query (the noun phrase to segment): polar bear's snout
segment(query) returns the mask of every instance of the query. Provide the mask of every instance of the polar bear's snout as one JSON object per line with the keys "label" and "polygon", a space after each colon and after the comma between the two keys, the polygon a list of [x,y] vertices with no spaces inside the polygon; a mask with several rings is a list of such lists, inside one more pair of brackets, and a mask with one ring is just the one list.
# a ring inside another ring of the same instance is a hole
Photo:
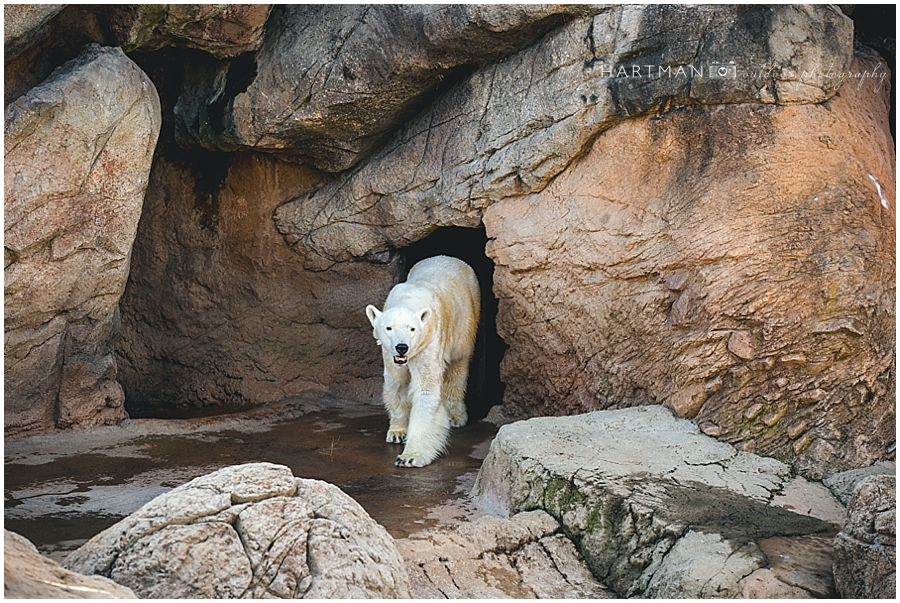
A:
{"label": "polar bear's snout", "polygon": [[393,361],[396,363],[394,364],[403,365],[407,363],[407,353],[409,349],[408,345],[401,343],[395,346],[396,355],[393,356]]}

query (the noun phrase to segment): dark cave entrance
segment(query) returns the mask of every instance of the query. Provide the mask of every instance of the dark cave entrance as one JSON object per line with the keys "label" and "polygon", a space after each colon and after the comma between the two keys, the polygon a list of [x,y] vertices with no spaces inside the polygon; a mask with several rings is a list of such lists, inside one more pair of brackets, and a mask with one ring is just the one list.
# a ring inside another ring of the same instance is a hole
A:
{"label": "dark cave entrance", "polygon": [[449,227],[439,228],[427,237],[400,251],[400,271],[401,281],[405,279],[410,268],[419,260],[438,255],[447,255],[463,260],[473,268],[478,278],[481,290],[481,316],[474,354],[470,370],[466,401],[470,421],[475,422],[484,418],[492,406],[501,404],[505,386],[500,377],[500,364],[507,346],[497,333],[496,324],[498,301],[494,296],[492,286],[493,282],[494,262],[485,255],[487,237],[484,226],[477,228]]}

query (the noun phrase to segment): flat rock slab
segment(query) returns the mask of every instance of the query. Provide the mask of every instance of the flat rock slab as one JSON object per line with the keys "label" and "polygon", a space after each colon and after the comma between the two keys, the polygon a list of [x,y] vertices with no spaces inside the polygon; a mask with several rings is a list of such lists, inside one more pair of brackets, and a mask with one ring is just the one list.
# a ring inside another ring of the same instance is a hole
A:
{"label": "flat rock slab", "polygon": [[411,593],[414,598],[436,599],[447,598],[528,598],[532,599],[589,598],[614,598],[613,594],[595,579],[571,541],[562,533],[560,524],[544,511],[529,511],[508,518],[484,517],[458,526],[433,528],[419,532],[397,542],[397,547],[407,562],[410,575]]}
{"label": "flat rock slab", "polygon": [[[768,572],[768,590],[760,588],[760,574],[751,575],[770,566],[760,542],[775,538],[806,538],[818,534],[830,538],[837,530],[833,523],[788,509],[833,507],[833,499],[823,486],[809,490],[808,498],[823,497],[825,501],[779,506],[779,495],[791,481],[791,470],[781,462],[740,451],[701,433],[697,426],[660,406],[648,406],[571,416],[538,418],[502,426],[477,478],[473,494],[482,508],[503,516],[541,508],[558,520],[585,558],[594,575],[622,597],[735,597],[750,592],[751,581],[756,596],[763,592],[789,592],[794,596],[829,596],[834,584],[820,576],[829,573],[830,555],[823,555],[815,568],[797,568],[787,590],[782,573]],[[807,580],[796,576],[803,572],[815,574]]]}

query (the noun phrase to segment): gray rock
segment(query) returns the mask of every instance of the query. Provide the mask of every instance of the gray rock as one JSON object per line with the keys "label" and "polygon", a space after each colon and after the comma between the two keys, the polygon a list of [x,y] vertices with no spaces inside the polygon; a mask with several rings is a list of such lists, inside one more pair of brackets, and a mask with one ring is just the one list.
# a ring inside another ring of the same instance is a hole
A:
{"label": "gray rock", "polygon": [[77,598],[132,599],[137,598],[131,590],[103,577],[97,576],[85,576],[62,568],[58,563],[41,555],[33,544],[25,538],[8,530],[4,530],[4,599],[72,599]]}
{"label": "gray rock", "polygon": [[320,481],[294,478],[289,468],[264,462],[229,467],[195,479],[153,500],[138,511],[91,539],[66,559],[65,567],[82,573],[104,575],[133,589],[142,598],[391,598],[409,597],[409,586],[403,562],[390,535],[351,498],[332,485]]}
{"label": "gray rock", "polygon": [[253,61],[213,62],[190,69],[175,111],[177,134],[181,143],[228,150],[251,148],[285,154],[328,171],[344,171],[422,104],[432,101],[443,80],[456,77],[456,70],[491,62],[528,45],[550,29],[576,17],[597,12],[597,7],[574,5],[473,6],[467,5],[297,5],[277,8],[271,21],[274,26]]}
{"label": "gray rock", "polygon": [[138,4],[113,6],[102,9],[116,43],[128,52],[156,50],[168,44],[203,50],[219,58],[230,58],[246,52],[256,51],[262,43],[266,22],[272,7],[267,4],[240,5],[234,4],[201,5],[197,4]]}
{"label": "gray rock", "polygon": [[[368,163],[322,187],[318,192],[287,203],[275,212],[276,225],[298,252],[314,262],[346,260],[410,244],[440,225],[477,226],[485,207],[502,198],[541,191],[603,131],[624,118],[689,104],[822,102],[835,93],[852,59],[852,22],[835,8],[643,5],[612,7],[595,16],[572,20],[524,50],[476,72],[403,127]],[[836,65],[833,72],[814,74],[800,81],[798,74],[810,64]],[[727,77],[710,77],[710,65],[726,64]],[[802,52],[792,36],[803,37]],[[280,111],[284,103],[274,103],[272,111]],[[258,112],[263,103],[251,104]],[[762,69],[774,63],[779,69]],[[656,68],[641,72],[648,64]]]}
{"label": "gray rock", "polygon": [[895,475],[896,471],[895,462],[885,462],[869,466],[852,469],[834,474],[824,479],[822,483],[830,489],[835,496],[847,507],[855,489],[860,483],[871,476],[880,475]]}
{"label": "gray rock", "polygon": [[474,493],[480,506],[505,515],[531,509],[543,509],[558,520],[584,556],[594,575],[622,597],[736,597],[744,590],[741,580],[767,564],[759,542],[775,536],[792,537],[832,531],[830,523],[774,506],[771,501],[790,476],[789,467],[777,461],[742,452],[702,434],[692,422],[675,418],[669,410],[655,405],[614,411],[602,411],[570,417],[532,419],[502,426],[476,479]]}
{"label": "gray rock", "polygon": [[842,598],[876,598],[892,600],[896,598],[896,478],[891,475],[869,476],[857,486],[848,506],[848,523],[834,540],[834,580],[838,592]]}
{"label": "gray rock", "polygon": [[4,4],[4,40],[5,62],[9,62],[11,58],[20,50],[34,39],[43,24],[49,21],[64,8],[66,4]]}
{"label": "gray rock", "polygon": [[152,82],[121,50],[92,45],[6,109],[5,134],[5,427],[8,435],[52,428],[116,422],[124,417],[123,392],[116,380],[116,365],[111,348],[119,326],[118,305],[128,275],[130,256],[161,120],[159,100]]}
{"label": "gray rock", "polygon": [[613,594],[595,579],[570,540],[560,533],[559,523],[543,511],[528,511],[509,518],[484,517],[452,527],[435,528],[416,533],[396,542],[398,548],[407,562],[411,579],[413,598],[610,598]]}

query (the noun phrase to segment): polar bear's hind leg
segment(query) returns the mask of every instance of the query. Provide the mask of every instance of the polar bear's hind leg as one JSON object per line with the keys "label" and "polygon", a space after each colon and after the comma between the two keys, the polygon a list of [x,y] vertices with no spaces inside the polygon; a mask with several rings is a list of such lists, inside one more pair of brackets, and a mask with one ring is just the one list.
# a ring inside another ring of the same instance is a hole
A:
{"label": "polar bear's hind leg", "polygon": [[457,361],[449,366],[444,376],[443,385],[443,394],[448,410],[451,427],[457,428],[466,425],[468,418],[465,402],[468,374],[468,361]]}

